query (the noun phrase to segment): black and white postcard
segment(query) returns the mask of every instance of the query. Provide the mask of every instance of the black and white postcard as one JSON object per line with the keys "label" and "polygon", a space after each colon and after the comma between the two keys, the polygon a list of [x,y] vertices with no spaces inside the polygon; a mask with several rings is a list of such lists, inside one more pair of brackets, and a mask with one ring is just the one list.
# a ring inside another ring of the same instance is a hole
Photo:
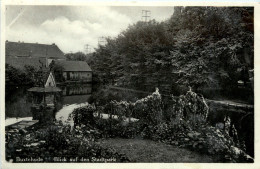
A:
{"label": "black and white postcard", "polygon": [[229,4],[213,3],[195,3],[190,5],[186,3],[122,3],[61,3],[43,2],[35,3],[6,1],[2,3],[1,34],[1,91],[3,100],[1,110],[1,160],[4,168],[27,168],[31,165],[37,167],[79,166],[84,167],[106,165],[125,163],[128,168],[135,165],[147,167],[144,163],[161,167],[195,168],[199,165],[212,168],[237,163],[257,168],[258,144],[256,101],[257,74],[257,40],[259,28],[259,10],[255,3],[233,3]]}

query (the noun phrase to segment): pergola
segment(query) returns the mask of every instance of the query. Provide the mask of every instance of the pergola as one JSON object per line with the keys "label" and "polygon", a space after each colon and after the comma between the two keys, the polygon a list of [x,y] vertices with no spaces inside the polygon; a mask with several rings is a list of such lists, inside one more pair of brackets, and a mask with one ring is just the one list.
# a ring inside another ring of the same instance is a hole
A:
{"label": "pergola", "polygon": [[[54,105],[55,100],[54,97],[55,99],[55,94],[63,91],[60,88],[56,87],[33,87],[27,90],[27,91],[33,94],[33,103],[36,107],[37,105],[39,106],[43,104],[43,105],[50,106]],[[46,101],[46,97],[49,96],[53,96],[53,100],[52,101],[51,99],[52,103],[47,103]],[[41,100],[40,101],[40,102],[38,101],[37,103],[37,99]]]}

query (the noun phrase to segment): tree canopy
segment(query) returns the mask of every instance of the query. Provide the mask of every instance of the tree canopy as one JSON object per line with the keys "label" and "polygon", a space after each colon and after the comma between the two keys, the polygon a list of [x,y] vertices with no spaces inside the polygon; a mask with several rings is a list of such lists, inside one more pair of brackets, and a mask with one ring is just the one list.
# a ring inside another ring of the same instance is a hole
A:
{"label": "tree canopy", "polygon": [[241,79],[241,71],[245,66],[248,69],[253,69],[254,38],[253,29],[253,8],[231,7],[175,7],[173,15],[167,20],[163,22],[158,22],[154,20],[147,22],[138,22],[130,26],[115,38],[107,38],[107,44],[98,47],[89,60],[93,70],[98,74],[101,79],[113,79],[113,82],[121,85],[144,89],[144,87],[149,85],[154,87],[162,85],[172,87],[178,85],[191,86],[194,90],[205,87],[214,88],[233,87],[237,85],[237,81]]}

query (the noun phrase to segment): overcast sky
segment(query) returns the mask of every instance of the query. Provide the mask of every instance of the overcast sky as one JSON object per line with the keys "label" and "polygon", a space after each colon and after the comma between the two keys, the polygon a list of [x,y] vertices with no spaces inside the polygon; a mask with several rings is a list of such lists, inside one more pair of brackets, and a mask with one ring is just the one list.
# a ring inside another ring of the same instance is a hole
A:
{"label": "overcast sky", "polygon": [[105,36],[115,37],[122,31],[126,29],[130,25],[142,19],[142,10],[151,10],[151,19],[154,19],[158,21],[162,21],[169,18],[173,12],[173,7],[118,7],[98,6],[100,7],[88,6],[81,7],[77,6],[6,6],[6,39],[10,41],[21,41],[33,43],[44,43],[49,44],[56,43],[64,53],[82,51],[84,51],[84,45],[88,44],[93,48],[97,47],[98,41],[98,37]]}

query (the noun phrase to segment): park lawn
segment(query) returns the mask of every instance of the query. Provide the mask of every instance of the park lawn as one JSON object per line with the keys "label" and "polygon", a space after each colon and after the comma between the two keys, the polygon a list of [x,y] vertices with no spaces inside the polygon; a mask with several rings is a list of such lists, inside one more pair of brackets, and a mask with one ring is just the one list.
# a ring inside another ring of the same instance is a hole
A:
{"label": "park lawn", "polygon": [[100,144],[105,147],[107,148],[111,147],[115,149],[118,153],[122,153],[124,154],[129,158],[131,162],[138,162],[161,163],[159,162],[166,163],[172,163],[172,162],[176,163],[180,162],[195,163],[201,162],[199,163],[208,163],[219,162],[219,158],[211,156],[192,151],[184,148],[180,148],[175,146],[157,142],[149,140],[145,140],[137,138],[132,139],[112,138],[108,138],[110,139],[105,139],[99,140]]}

